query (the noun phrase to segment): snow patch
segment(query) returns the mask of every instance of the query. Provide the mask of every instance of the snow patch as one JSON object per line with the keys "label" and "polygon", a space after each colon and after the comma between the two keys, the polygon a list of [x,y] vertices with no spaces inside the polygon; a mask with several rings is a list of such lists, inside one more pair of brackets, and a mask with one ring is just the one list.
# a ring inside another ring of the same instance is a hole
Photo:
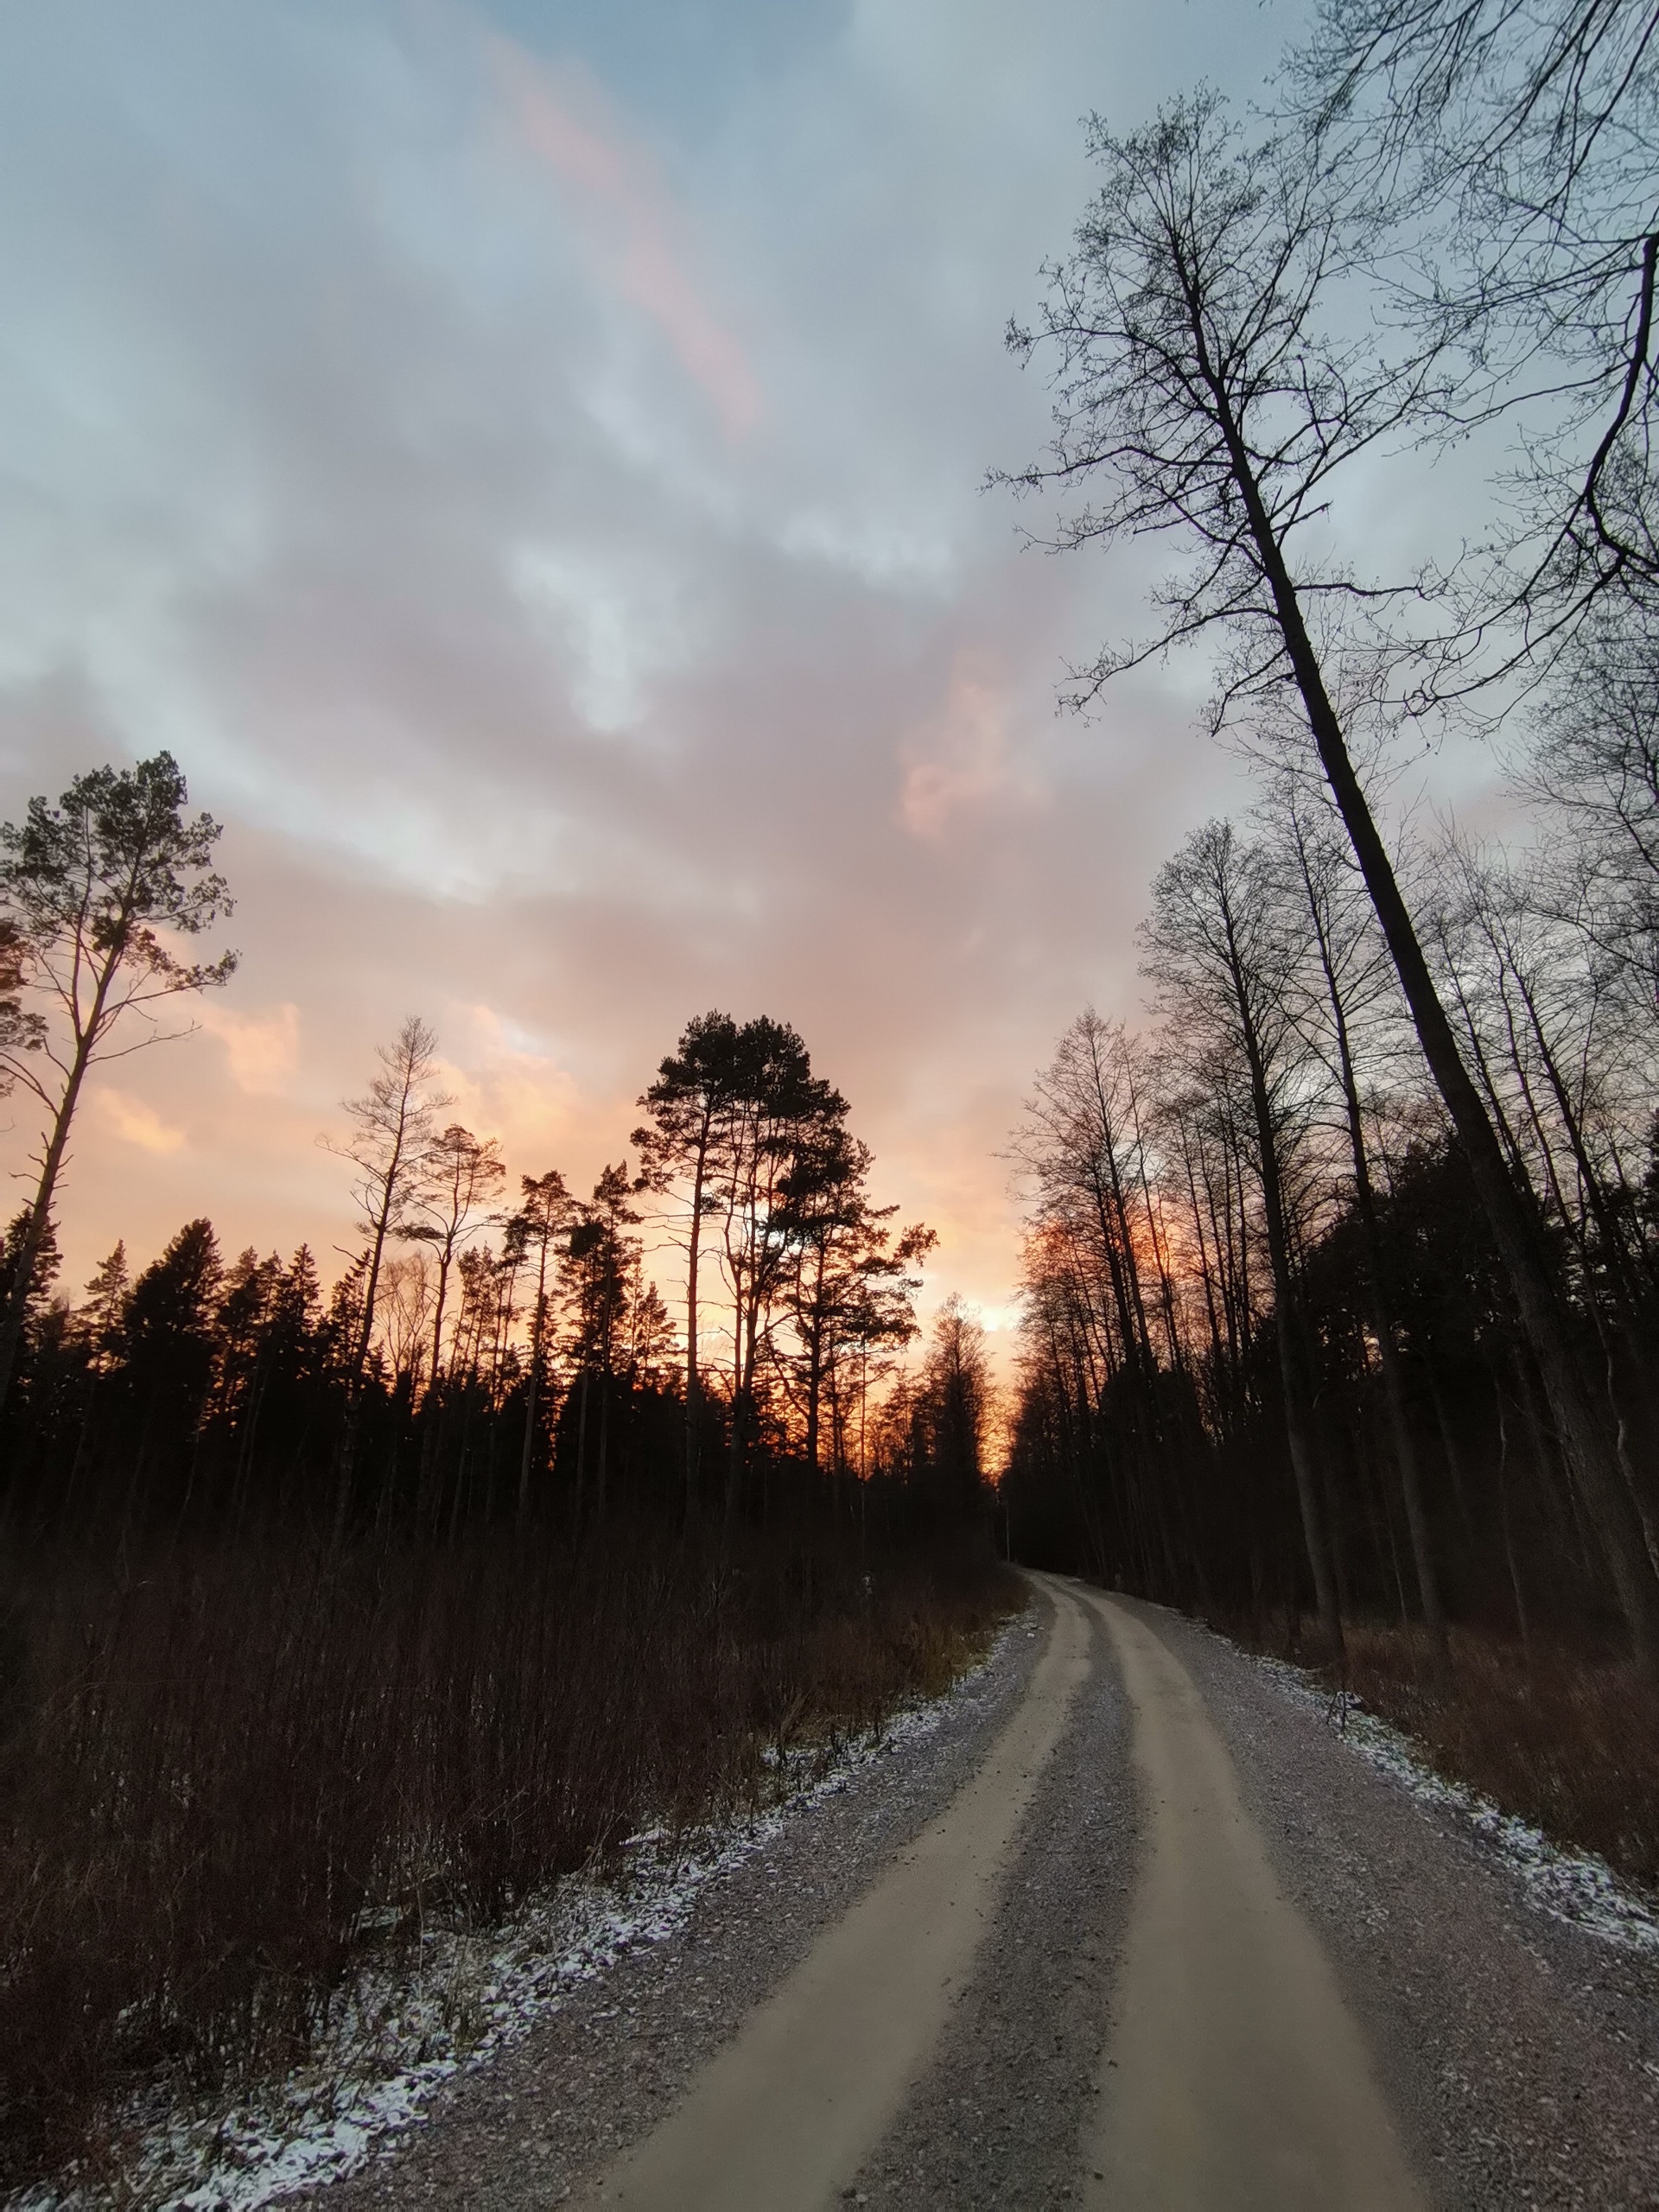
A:
{"label": "snow patch", "polygon": [[1559,1847],[1534,1825],[1504,1811],[1478,1792],[1440,1775],[1427,1763],[1419,1746],[1404,1732],[1366,1709],[1351,1692],[1331,1692],[1306,1670],[1282,1660],[1246,1654],[1289,1700],[1319,1714],[1357,1754],[1405,1789],[1420,1803],[1461,1819],[1518,1880],[1533,1906],[1598,1938],[1637,1953],[1659,1954],[1659,1913],[1597,1855]]}
{"label": "snow patch", "polygon": [[[458,2073],[480,2068],[560,2007],[569,1992],[603,1975],[630,1951],[662,1942],[683,1928],[702,1890],[748,1859],[878,1759],[899,1755],[936,1732],[947,1712],[968,1700],[1010,1637],[1032,1630],[1018,1615],[1003,1627],[986,1656],[939,1697],[904,1707],[876,1732],[822,1748],[776,1749],[767,1755],[769,1803],[747,1817],[685,1832],[653,1826],[626,1840],[626,1870],[613,1880],[572,1877],[528,1904],[504,1926],[483,1934],[437,1926],[421,1932],[415,1956],[361,1967],[302,2066],[228,2110],[150,2107],[126,2116],[137,2145],[124,2163],[121,2202],[153,2212],[251,2212],[297,2190],[342,2177],[359,2168],[383,2139],[425,2118],[435,2093]],[[105,2183],[80,2183],[70,2174],[6,2197],[6,2212],[87,2212],[110,2199]]]}

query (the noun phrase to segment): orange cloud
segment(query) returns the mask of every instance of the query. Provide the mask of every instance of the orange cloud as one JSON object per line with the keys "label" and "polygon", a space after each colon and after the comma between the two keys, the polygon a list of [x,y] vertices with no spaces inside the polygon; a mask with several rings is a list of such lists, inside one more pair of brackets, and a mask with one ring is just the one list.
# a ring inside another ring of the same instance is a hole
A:
{"label": "orange cloud", "polygon": [[557,1160],[573,1137],[585,1138],[595,1131],[600,1145],[612,1140],[618,1116],[614,1101],[596,1102],[586,1096],[570,1073],[560,1067],[538,1043],[488,1004],[476,1001],[467,1008],[471,1030],[465,1066],[446,1058],[442,1069],[443,1087],[454,1097],[454,1115],[482,1135],[498,1135],[516,1163],[540,1173],[551,1158]]}
{"label": "orange cloud", "polygon": [[299,1008],[290,1001],[259,1013],[244,1014],[210,1001],[202,1004],[198,1015],[201,1027],[226,1045],[232,1077],[240,1090],[248,1094],[270,1094],[282,1090],[283,1078],[294,1070],[298,1058]]}
{"label": "orange cloud", "polygon": [[602,270],[621,296],[658,324],[682,366],[714,403],[728,440],[737,442],[758,423],[764,407],[760,385],[739,342],[700,295],[676,252],[674,213],[645,154],[591,121],[577,119],[546,72],[512,41],[498,37],[491,41],[493,64],[521,140],[582,202]]}
{"label": "orange cloud", "polygon": [[945,702],[938,715],[916,734],[905,750],[912,755],[899,796],[901,817],[912,836],[931,840],[940,838],[954,816],[974,812],[1014,785],[1015,779],[1008,766],[1004,695],[992,675],[971,654],[957,655]]}
{"label": "orange cloud", "polygon": [[105,1126],[119,1139],[152,1154],[166,1154],[179,1150],[185,1143],[184,1131],[163,1122],[153,1109],[143,1101],[111,1088],[96,1093],[96,1109]]}

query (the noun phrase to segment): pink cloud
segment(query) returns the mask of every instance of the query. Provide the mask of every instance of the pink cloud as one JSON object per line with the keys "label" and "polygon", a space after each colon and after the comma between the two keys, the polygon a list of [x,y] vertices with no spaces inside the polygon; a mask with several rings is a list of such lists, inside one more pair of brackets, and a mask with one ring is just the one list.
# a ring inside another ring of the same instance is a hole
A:
{"label": "pink cloud", "polygon": [[184,1131],[166,1122],[147,1102],[120,1090],[106,1088],[92,1094],[106,1128],[119,1140],[147,1152],[164,1154],[177,1151],[186,1143]]}
{"label": "pink cloud", "polygon": [[727,437],[734,443],[752,429],[764,411],[761,390],[740,343],[698,291],[675,251],[676,215],[646,156],[613,129],[576,117],[548,74],[516,45],[499,37],[491,42],[495,70],[522,143],[582,200],[590,220],[590,236],[606,276],[620,294],[658,324],[682,365],[715,404]]}
{"label": "pink cloud", "polygon": [[940,709],[905,747],[909,759],[900,797],[900,814],[906,827],[915,837],[938,840],[956,817],[980,812],[989,801],[1007,795],[1016,780],[1008,763],[1005,696],[995,675],[976,654],[963,651],[957,655],[946,697]]}

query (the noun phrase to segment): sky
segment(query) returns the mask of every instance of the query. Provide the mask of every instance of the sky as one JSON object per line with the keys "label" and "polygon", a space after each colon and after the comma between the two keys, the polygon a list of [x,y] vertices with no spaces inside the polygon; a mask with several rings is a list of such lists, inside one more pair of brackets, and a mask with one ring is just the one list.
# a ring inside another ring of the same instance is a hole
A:
{"label": "sky", "polygon": [[[513,1177],[556,1166],[582,1188],[626,1151],[635,1099],[690,1016],[712,1007],[793,1021],[877,1155],[876,1194],[939,1232],[926,1303],[958,1290],[1001,1332],[1012,1318],[1019,1211],[1001,1152],[1033,1072],[1084,1002],[1132,1018],[1141,1003],[1133,937],[1153,871],[1192,826],[1246,799],[1239,769],[1194,727],[1205,674],[1179,661],[1127,680],[1088,722],[1056,710],[1064,666],[1142,625],[1147,563],[1132,552],[1057,559],[1022,545],[1017,507],[984,478],[1041,450],[1050,397],[1002,345],[1086,205],[1085,111],[1128,127],[1201,73],[1248,99],[1301,20],[1293,0],[10,0],[0,41],[0,815],[90,766],[171,749],[223,831],[240,970],[188,1039],[113,1063],[92,1086],[62,1194],[63,1286],[73,1293],[118,1236],[141,1264],[188,1217],[210,1215],[227,1250],[312,1244],[328,1274],[354,1242],[343,1166],[321,1145],[406,1014],[436,1027],[458,1115],[502,1141]],[[5,1164],[21,1171],[35,1131],[14,1097]]]}

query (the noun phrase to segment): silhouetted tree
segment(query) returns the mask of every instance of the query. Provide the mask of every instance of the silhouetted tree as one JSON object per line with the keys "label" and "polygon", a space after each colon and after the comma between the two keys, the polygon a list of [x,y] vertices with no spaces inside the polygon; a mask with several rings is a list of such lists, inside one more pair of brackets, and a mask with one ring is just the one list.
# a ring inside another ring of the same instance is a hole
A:
{"label": "silhouetted tree", "polygon": [[1382,585],[1361,590],[1306,547],[1306,532],[1325,512],[1332,479],[1346,462],[1417,423],[1427,403],[1432,346],[1416,361],[1391,359],[1375,335],[1332,340],[1319,324],[1325,295],[1362,253],[1366,207],[1350,165],[1296,137],[1246,143],[1211,93],[1169,105],[1150,129],[1118,140],[1095,125],[1090,143],[1106,180],[1052,288],[1042,333],[1060,352],[1059,433],[1052,461],[1023,480],[1087,482],[1104,493],[1063,529],[1061,543],[1178,531],[1197,551],[1195,562],[1164,589],[1166,624],[1150,644],[1101,656],[1077,694],[1092,698],[1111,675],[1178,641],[1223,628],[1232,654],[1221,712],[1291,684],[1376,913],[1419,1039],[1492,1226],[1529,1345],[1616,1581],[1639,1665],[1659,1673],[1659,1580],[1616,1452],[1607,1400],[1585,1372],[1529,1191],[1516,1181],[1447,1014],[1351,751],[1317,637],[1336,620],[1313,608],[1374,606],[1389,595]]}
{"label": "silhouetted tree", "polygon": [[[181,961],[166,937],[198,935],[232,909],[226,884],[210,865],[220,828],[205,813],[188,821],[186,780],[170,755],[163,752],[127,771],[106,767],[76,778],[54,807],[41,797],[31,799],[23,823],[0,826],[0,903],[8,924],[0,948],[0,1071],[32,1094],[45,1114],[35,1194],[0,1303],[0,1405],[10,1384],[37,1256],[45,1238],[72,1126],[88,1071],[113,1049],[109,1039],[125,1016],[149,1020],[149,1033],[122,1046],[123,1053],[188,1032],[161,1030],[149,1009],[168,1000],[224,984],[236,968],[233,952],[209,963]],[[25,1014],[18,1008],[17,984],[37,1003]]]}
{"label": "silhouetted tree", "polygon": [[745,1057],[738,1026],[730,1016],[713,1010],[687,1024],[676,1052],[661,1061],[657,1079],[638,1102],[650,1119],[632,1133],[643,1186],[662,1196],[681,1187],[685,1205],[683,1235],[686,1256],[685,1442],[685,1511],[690,1521],[699,1509],[702,1401],[699,1300],[702,1223],[710,1205],[710,1168],[742,1087]]}
{"label": "silhouetted tree", "polygon": [[1325,1637],[1334,1654],[1342,1653],[1343,1635],[1336,1576],[1330,1552],[1312,1409],[1314,1393],[1292,1256],[1293,1221],[1287,1197],[1294,1153],[1305,1118],[1300,1047],[1287,1000],[1287,986],[1301,950],[1301,932],[1287,931],[1284,910],[1275,899],[1268,852],[1239,838],[1227,823],[1212,823],[1194,835],[1154,880],[1152,912],[1143,931],[1147,971],[1160,987],[1161,1009],[1190,1042],[1206,1034],[1241,1062],[1255,1139],[1251,1165],[1261,1191],[1270,1269],[1286,1427],[1308,1558]]}
{"label": "silhouetted tree", "polygon": [[442,1370],[442,1331],[449,1275],[459,1250],[480,1227],[485,1212],[506,1177],[497,1139],[480,1140],[460,1124],[449,1124],[430,1139],[410,1185],[404,1213],[395,1231],[402,1240],[425,1243],[435,1255],[436,1268],[430,1373],[431,1387],[435,1389]]}
{"label": "silhouetted tree", "polygon": [[539,1409],[544,1387],[551,1316],[548,1270],[558,1240],[568,1234],[575,1218],[575,1205],[558,1170],[550,1170],[539,1178],[521,1177],[521,1202],[508,1227],[535,1272],[523,1431],[518,1468],[518,1511],[522,1521],[529,1511],[532,1456]]}

